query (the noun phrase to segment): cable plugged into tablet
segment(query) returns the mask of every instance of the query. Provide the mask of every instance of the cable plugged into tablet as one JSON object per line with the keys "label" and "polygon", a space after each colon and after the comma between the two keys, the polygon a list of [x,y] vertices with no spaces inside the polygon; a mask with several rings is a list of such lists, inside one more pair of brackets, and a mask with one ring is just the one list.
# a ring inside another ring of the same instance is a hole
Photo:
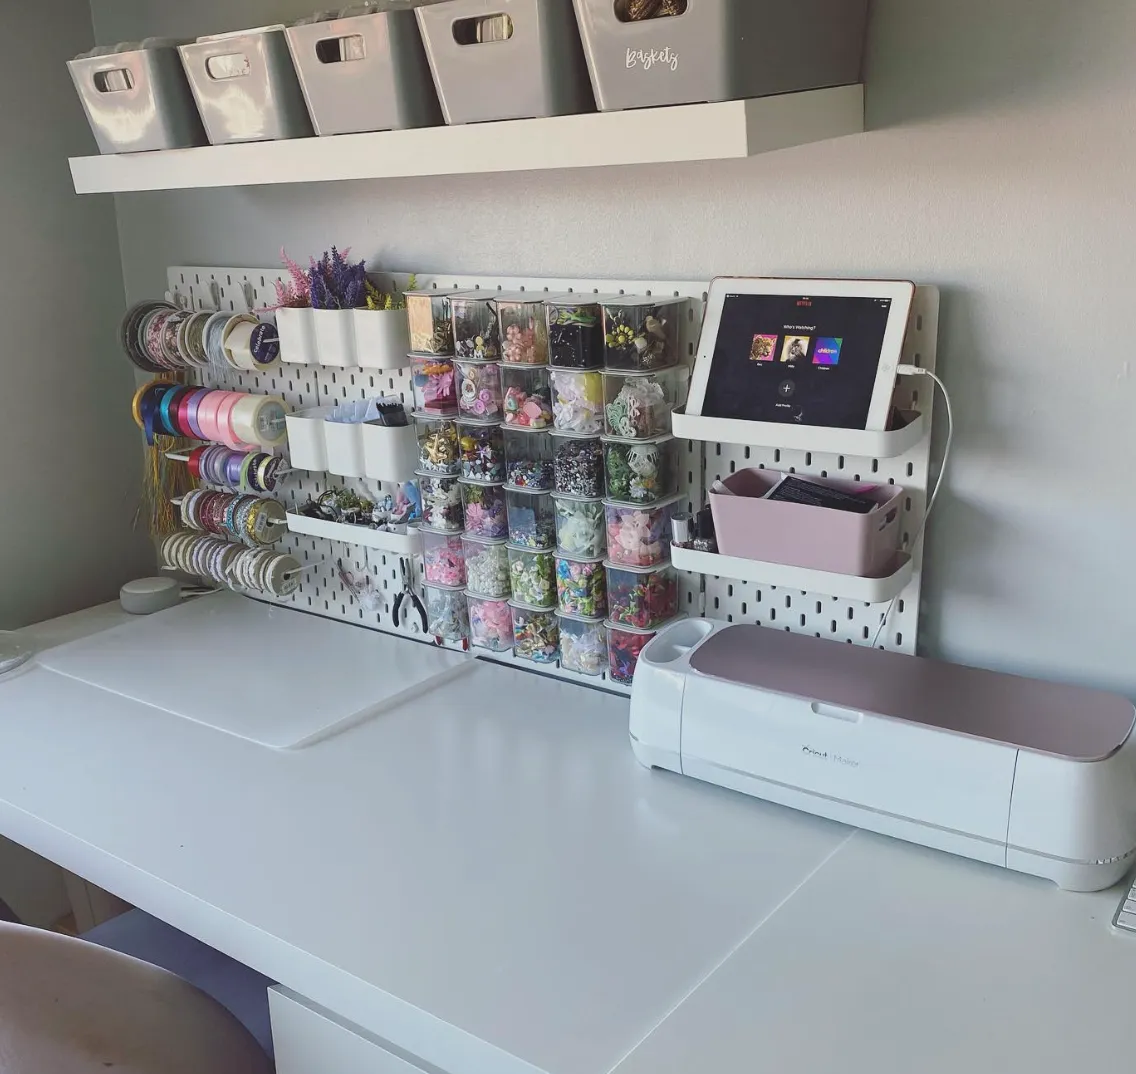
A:
{"label": "cable plugged into tablet", "polygon": [[[940,493],[950,456],[954,430],[953,412],[948,391],[940,378],[932,372],[919,366],[901,363],[897,368],[897,376],[925,376],[933,380],[943,398],[947,417],[947,435],[941,463],[934,488],[928,502],[921,525],[908,544],[906,551],[912,555],[923,535],[929,518]],[[877,647],[899,598],[897,595],[888,606],[881,618],[881,622],[872,643],[872,647]]]}

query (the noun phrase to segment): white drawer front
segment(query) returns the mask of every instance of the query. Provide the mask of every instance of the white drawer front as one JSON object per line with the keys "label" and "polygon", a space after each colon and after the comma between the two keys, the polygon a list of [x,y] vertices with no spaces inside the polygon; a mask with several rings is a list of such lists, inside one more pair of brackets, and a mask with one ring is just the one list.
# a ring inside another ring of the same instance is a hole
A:
{"label": "white drawer front", "polygon": [[268,991],[277,1074],[424,1074],[422,1069],[388,1051],[372,1039],[307,1005],[301,997],[277,985]]}

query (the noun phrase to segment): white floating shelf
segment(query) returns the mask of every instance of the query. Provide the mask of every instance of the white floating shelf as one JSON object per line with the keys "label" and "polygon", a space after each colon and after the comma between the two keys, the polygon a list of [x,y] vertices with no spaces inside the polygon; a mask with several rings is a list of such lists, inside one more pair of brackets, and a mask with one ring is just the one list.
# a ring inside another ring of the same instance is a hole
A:
{"label": "white floating shelf", "polygon": [[406,556],[414,556],[421,552],[422,546],[420,532],[412,529],[406,534],[399,534],[376,530],[363,526],[356,526],[310,518],[301,514],[288,513],[287,518],[288,528],[292,532],[370,548]]}
{"label": "white floating shelf", "polygon": [[673,415],[673,434],[681,439],[742,445],[793,449],[867,458],[890,459],[903,455],[922,442],[929,430],[926,417],[914,412],[904,412],[908,422],[903,428],[889,432],[842,429],[695,416],[676,409]]}
{"label": "white floating shelf", "polygon": [[870,604],[886,602],[899,595],[911,581],[914,567],[910,556],[901,555],[902,564],[896,572],[885,578],[865,578],[732,557],[672,547],[672,562],[677,569],[715,577],[749,581]]}
{"label": "white floating shelf", "polygon": [[748,100],[409,130],[215,146],[157,152],[72,158],[70,164],[77,194],[318,182],[396,177],[540,170],[746,158],[778,149],[864,132],[864,88],[860,84]]}

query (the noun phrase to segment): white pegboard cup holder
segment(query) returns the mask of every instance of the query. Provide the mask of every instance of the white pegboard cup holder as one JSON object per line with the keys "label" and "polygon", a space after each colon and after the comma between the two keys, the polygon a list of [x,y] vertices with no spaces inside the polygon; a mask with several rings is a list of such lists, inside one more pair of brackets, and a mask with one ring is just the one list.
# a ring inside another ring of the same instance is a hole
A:
{"label": "white pegboard cup holder", "polygon": [[418,462],[418,446],[415,425],[397,426],[386,426],[366,422],[360,427],[363,444],[365,476],[369,479],[390,482],[404,482],[412,479]]}
{"label": "white pegboard cup holder", "polygon": [[898,485],[884,484],[865,487],[865,483],[810,477],[808,481],[874,500],[876,506],[865,515],[796,503],[772,501],[764,498],[786,474],[768,469],[755,468],[736,471],[722,482],[728,492],[709,492],[719,550],[723,556],[866,578],[882,577],[895,571],[900,548],[902,503],[906,491]]}
{"label": "white pegboard cup holder", "polygon": [[329,463],[325,427],[333,408],[328,406],[299,410],[286,416],[290,460],[293,469],[320,473],[329,471]]}
{"label": "white pegboard cup holder", "polygon": [[305,308],[281,308],[277,313],[282,361],[289,364],[382,370],[396,370],[408,365],[409,335],[405,310],[329,310]]}
{"label": "white pegboard cup holder", "polygon": [[276,313],[276,321],[279,333],[281,352],[281,361],[288,364],[307,365],[319,365],[319,360],[315,335],[314,311],[309,307],[301,308],[280,308]]}
{"label": "white pegboard cup holder", "polygon": [[357,367],[353,310],[312,309],[312,318],[319,365],[337,368]]}

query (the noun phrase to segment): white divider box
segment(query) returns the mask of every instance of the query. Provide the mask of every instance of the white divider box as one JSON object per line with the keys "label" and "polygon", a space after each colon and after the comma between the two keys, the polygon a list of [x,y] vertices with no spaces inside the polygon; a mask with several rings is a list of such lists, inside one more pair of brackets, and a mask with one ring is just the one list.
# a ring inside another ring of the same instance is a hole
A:
{"label": "white divider box", "polygon": [[408,9],[367,14],[289,27],[285,33],[315,131],[320,136],[413,128],[440,124],[442,118],[414,13]]}
{"label": "white divider box", "polygon": [[180,46],[181,58],[210,141],[214,144],[298,138],[312,135],[313,131],[282,25],[198,39],[195,43]]}
{"label": "white divider box", "polygon": [[290,364],[307,365],[318,365],[318,354],[314,328],[313,311],[310,307],[294,308],[285,307],[276,310],[276,323],[278,328],[282,362]]}
{"label": "white divider box", "polygon": [[671,0],[680,13],[637,18],[661,6],[645,0],[574,0],[596,98],[601,111],[752,98],[854,83],[860,81],[867,20],[867,0]]}
{"label": "white divider box", "polygon": [[320,473],[329,471],[329,464],[325,428],[328,424],[327,419],[333,409],[330,405],[297,411],[286,415],[286,423],[291,464],[294,469]]}
{"label": "white divider box", "polygon": [[[453,124],[551,116],[595,110],[571,0],[452,0],[415,9],[446,123]],[[524,144],[517,143],[516,152],[524,154]]]}
{"label": "white divider box", "polygon": [[110,154],[165,150],[205,145],[207,138],[174,41],[149,39],[136,49],[94,56],[84,56],[68,62],[69,70],[101,154]]}
{"label": "white divider box", "polygon": [[360,426],[364,452],[365,477],[373,480],[400,483],[413,479],[418,460],[417,432],[413,425],[391,427],[368,423]]}

